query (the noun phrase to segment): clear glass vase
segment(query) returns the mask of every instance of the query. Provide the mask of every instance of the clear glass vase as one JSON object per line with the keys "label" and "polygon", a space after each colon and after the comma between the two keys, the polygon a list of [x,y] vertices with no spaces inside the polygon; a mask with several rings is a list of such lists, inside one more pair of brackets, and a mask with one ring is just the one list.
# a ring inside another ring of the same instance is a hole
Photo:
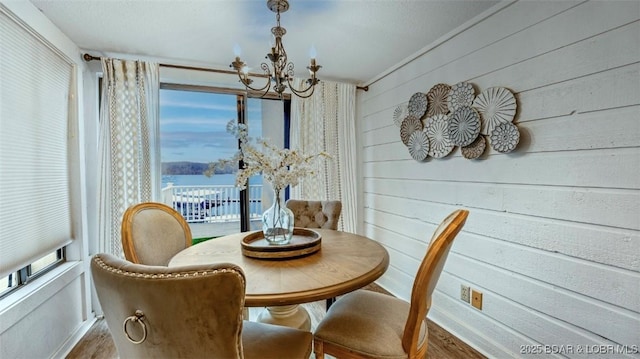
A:
{"label": "clear glass vase", "polygon": [[292,211],[285,206],[282,206],[282,202],[279,191],[275,191],[273,205],[264,212],[262,216],[263,232],[265,238],[269,244],[276,245],[281,245],[289,243],[293,234],[294,222],[294,215]]}

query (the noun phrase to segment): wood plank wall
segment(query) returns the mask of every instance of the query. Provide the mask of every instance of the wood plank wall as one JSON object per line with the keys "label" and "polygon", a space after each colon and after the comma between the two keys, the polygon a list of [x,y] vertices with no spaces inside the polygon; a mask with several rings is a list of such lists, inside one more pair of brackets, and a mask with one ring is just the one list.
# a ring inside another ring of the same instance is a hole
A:
{"label": "wood plank wall", "polygon": [[[413,278],[434,228],[450,211],[463,206],[471,211],[463,232],[458,236],[438,285],[429,317],[491,358],[534,356],[521,353],[522,345],[546,345],[573,346],[572,352],[549,349],[538,357],[586,357],[577,353],[578,344],[585,350],[598,350],[588,345],[606,345],[605,357],[639,357],[616,345],[640,345],[640,1],[504,1],[471,23],[469,27],[374,82],[368,92],[358,92],[358,129],[362,167],[362,227],[365,234],[383,243],[390,253],[391,267],[378,283],[399,297],[409,298]],[[454,84],[463,80],[473,83],[477,93],[492,86],[508,87],[516,96],[519,110],[515,120],[522,137],[516,151],[505,155],[489,149],[480,160],[471,161],[461,157],[459,148],[445,159],[416,162],[410,156],[393,121],[394,110],[416,92],[427,92],[436,83]],[[461,283],[483,292],[482,312],[459,300]]]}

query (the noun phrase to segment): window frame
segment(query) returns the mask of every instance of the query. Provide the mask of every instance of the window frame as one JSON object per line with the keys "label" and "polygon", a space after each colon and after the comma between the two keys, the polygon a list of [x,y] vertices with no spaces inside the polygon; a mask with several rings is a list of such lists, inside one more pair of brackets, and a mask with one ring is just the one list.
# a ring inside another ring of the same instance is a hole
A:
{"label": "window frame", "polygon": [[[67,261],[66,250],[68,246],[63,246],[52,252],[46,254],[34,262],[30,263],[14,272],[13,272],[6,276],[7,280],[7,287],[0,289],[0,299],[5,297],[23,287],[33,280],[44,275]],[[33,264],[53,254],[56,256],[55,260],[45,265],[41,268],[34,272],[33,269]],[[13,278],[15,275],[15,280]]]}
{"label": "window frame", "polygon": [[[166,82],[160,81],[159,90],[189,91],[221,94],[236,95],[237,105],[237,120],[239,124],[245,124],[247,116],[247,100],[250,98],[260,98],[266,100],[281,100],[283,103],[283,117],[284,147],[289,149],[290,143],[291,94],[283,94],[281,99],[276,93],[269,93],[265,95],[259,92],[224,87]],[[240,231],[245,232],[250,230],[249,201],[249,194],[248,189],[240,190],[240,210],[241,217],[240,224]],[[285,190],[285,202],[289,197],[289,186]],[[239,166],[242,167],[242,162]]]}

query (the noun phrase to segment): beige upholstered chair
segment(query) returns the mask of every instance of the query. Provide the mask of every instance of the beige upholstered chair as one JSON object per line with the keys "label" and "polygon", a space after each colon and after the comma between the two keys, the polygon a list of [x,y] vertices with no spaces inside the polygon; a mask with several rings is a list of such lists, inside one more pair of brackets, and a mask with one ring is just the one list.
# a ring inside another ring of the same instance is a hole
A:
{"label": "beige upholstered chair", "polygon": [[159,265],[166,266],[175,254],[191,245],[192,239],[189,225],[179,212],[164,204],[152,202],[146,202],[129,207],[124,214],[121,230],[123,250],[126,259],[134,263],[150,265]]}
{"label": "beige upholstered chair", "polygon": [[[322,201],[300,200],[289,199],[285,204],[294,214],[294,226],[304,228],[319,228],[337,230],[339,218],[341,213],[342,205],[340,201]],[[335,302],[335,298],[328,298],[326,301],[326,308],[329,309],[331,305]]]}
{"label": "beige upholstered chair", "polygon": [[342,205],[340,201],[323,201],[295,200],[291,199],[286,202],[286,206],[294,213],[294,227],[311,228],[319,228],[337,230],[339,217],[341,213]]}
{"label": "beige upholstered chair", "polygon": [[314,335],[314,351],[317,359],[323,359],[325,353],[340,358],[426,358],[428,343],[427,321],[426,316],[431,304],[431,297],[454,239],[464,224],[468,215],[468,210],[457,210],[451,214],[439,225],[432,238],[426,254],[419,268],[413,285],[410,303],[388,295],[365,290],[360,290],[347,294],[336,301],[316,328]]}
{"label": "beige upholstered chair", "polygon": [[108,254],[97,254],[90,262],[97,294],[120,358],[275,358],[309,358],[311,353],[312,333],[285,327],[243,321],[243,311],[245,292],[245,276],[240,268],[231,264],[216,264],[176,267],[150,266],[132,263]]}

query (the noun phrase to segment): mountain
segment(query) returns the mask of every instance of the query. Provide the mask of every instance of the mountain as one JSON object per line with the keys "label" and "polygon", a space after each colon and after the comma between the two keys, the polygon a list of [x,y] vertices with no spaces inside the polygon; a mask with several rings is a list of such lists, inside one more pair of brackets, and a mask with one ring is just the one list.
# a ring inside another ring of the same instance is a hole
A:
{"label": "mountain", "polygon": [[[162,162],[162,175],[202,175],[209,167],[209,163],[203,163],[182,161],[180,162]],[[233,173],[236,171],[232,169],[227,169],[221,170],[216,169],[215,174]]]}

